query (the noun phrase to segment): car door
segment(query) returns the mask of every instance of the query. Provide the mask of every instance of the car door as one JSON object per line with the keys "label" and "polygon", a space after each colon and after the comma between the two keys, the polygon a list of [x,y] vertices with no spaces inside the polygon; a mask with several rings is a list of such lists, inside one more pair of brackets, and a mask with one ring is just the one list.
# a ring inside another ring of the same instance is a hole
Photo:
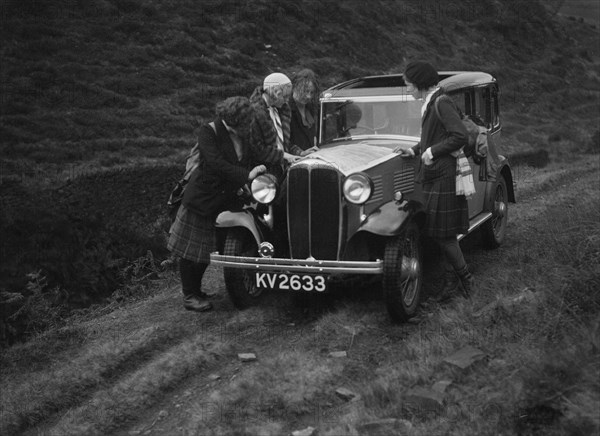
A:
{"label": "car door", "polygon": [[[478,113],[479,107],[484,107],[484,103],[477,100],[483,96],[480,88],[471,88],[473,87],[454,92],[450,94],[456,104],[464,114],[473,115]],[[469,160],[473,174],[473,178],[476,192],[468,201],[469,218],[471,219],[481,213],[483,209],[485,193],[485,181],[480,180],[480,165],[476,164],[471,157]]]}

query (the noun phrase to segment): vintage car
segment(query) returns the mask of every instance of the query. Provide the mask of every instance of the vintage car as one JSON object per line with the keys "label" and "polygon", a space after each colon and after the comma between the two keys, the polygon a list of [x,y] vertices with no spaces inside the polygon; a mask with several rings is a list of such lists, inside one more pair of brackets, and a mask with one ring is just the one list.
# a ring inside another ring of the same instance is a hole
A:
{"label": "vintage car", "polygon": [[[235,305],[240,309],[249,306],[266,290],[321,293],[328,291],[332,280],[349,275],[380,275],[386,307],[393,322],[404,322],[416,313],[421,297],[423,261],[420,231],[425,221],[420,186],[414,181],[419,158],[405,158],[392,151],[398,147],[411,147],[419,141],[422,101],[416,101],[407,91],[402,74],[359,78],[342,83],[324,91],[320,97],[320,138],[318,151],[293,164],[287,172],[286,195],[287,229],[274,229],[286,233],[284,250],[276,245],[272,223],[272,207],[260,214],[256,211],[226,212],[217,218],[217,226],[227,231],[222,251],[211,254],[211,261],[224,267],[226,287]],[[477,193],[469,200],[470,232],[482,231],[482,241],[489,247],[498,247],[505,237],[509,202],[515,202],[512,174],[507,159],[497,154],[494,146],[500,136],[499,89],[495,78],[484,72],[440,72],[440,84],[462,112],[480,120],[487,127],[489,149],[486,157],[480,164],[471,161]],[[256,179],[252,185],[255,201],[268,204],[276,198],[277,182],[267,175]]]}

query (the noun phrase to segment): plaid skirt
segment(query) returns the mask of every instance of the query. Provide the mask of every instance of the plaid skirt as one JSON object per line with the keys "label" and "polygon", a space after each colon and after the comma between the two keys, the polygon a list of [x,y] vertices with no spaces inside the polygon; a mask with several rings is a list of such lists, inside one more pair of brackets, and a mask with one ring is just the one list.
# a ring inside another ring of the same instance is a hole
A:
{"label": "plaid skirt", "polygon": [[174,254],[193,262],[210,263],[210,253],[216,251],[216,231],[214,225],[214,217],[207,217],[201,216],[188,209],[182,205],[179,209],[175,220],[170,230],[170,236],[168,241],[167,248]]}
{"label": "plaid skirt", "polygon": [[456,184],[455,176],[441,177],[434,180],[422,181],[425,209],[427,214],[426,218],[425,233],[427,236],[438,239],[443,239],[455,236],[459,234],[466,234],[469,228],[468,207],[467,200],[464,195],[456,195]]}

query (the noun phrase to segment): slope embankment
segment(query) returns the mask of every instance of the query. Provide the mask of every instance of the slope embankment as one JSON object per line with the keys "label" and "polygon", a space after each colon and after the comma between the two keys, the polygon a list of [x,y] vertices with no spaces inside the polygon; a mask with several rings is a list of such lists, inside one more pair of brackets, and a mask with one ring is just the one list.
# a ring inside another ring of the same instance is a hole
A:
{"label": "slope embankment", "polygon": [[584,22],[563,19],[537,1],[510,0],[469,2],[359,1],[238,1],[232,0],[144,2],[140,0],[90,0],[75,2],[6,1],[1,13],[2,98],[0,102],[0,236],[1,343],[8,344],[63,321],[66,310],[101,302],[133,276],[139,278],[153,273],[164,254],[165,219],[161,212],[171,184],[176,180],[199,124],[211,117],[214,102],[234,94],[248,95],[271,70],[292,73],[302,67],[314,68],[324,87],[355,76],[401,71],[409,60],[428,58],[443,70],[481,70],[493,73],[501,85],[502,153],[538,166],[550,160],[571,159],[574,153],[598,150],[600,138],[597,121],[600,81],[597,30]]}
{"label": "slope embankment", "polygon": [[[477,289],[470,301],[458,297],[443,305],[427,300],[415,322],[399,326],[390,325],[380,293],[371,288],[337,295],[333,302],[296,307],[287,295],[271,293],[261,306],[239,313],[227,298],[220,269],[210,267],[203,285],[216,294],[214,312],[200,314],[183,311],[177,277],[168,273],[155,283],[154,295],[135,303],[117,305],[71,321],[68,325],[8,350],[1,358],[2,389],[0,427],[2,434],[180,434],[199,435],[250,434],[280,435],[311,426],[324,435],[357,434],[431,434],[595,434],[598,430],[598,375],[600,252],[598,160],[588,154],[574,161],[541,169],[520,166],[514,170],[519,202],[510,206],[507,242],[495,251],[482,250],[475,234],[464,240],[465,254],[477,277]],[[448,358],[464,348],[477,351],[474,360],[451,365]],[[255,353],[257,360],[242,363],[239,353]]]}

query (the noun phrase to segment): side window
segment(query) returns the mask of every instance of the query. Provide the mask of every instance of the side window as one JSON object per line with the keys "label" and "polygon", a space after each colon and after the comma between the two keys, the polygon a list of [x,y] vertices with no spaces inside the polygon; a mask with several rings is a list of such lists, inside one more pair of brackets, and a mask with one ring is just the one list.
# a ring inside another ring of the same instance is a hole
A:
{"label": "side window", "polygon": [[468,89],[467,91],[448,94],[453,100],[457,107],[465,114],[471,114],[472,100],[471,92]]}
{"label": "side window", "polygon": [[473,115],[480,119],[489,129],[491,126],[491,121],[492,117],[491,110],[492,105],[491,104],[489,88],[477,88],[475,91],[475,108]]}
{"label": "side window", "polygon": [[492,110],[492,128],[496,128],[499,127],[500,123],[499,110],[499,101],[498,88],[494,86],[494,87],[491,88]]}

